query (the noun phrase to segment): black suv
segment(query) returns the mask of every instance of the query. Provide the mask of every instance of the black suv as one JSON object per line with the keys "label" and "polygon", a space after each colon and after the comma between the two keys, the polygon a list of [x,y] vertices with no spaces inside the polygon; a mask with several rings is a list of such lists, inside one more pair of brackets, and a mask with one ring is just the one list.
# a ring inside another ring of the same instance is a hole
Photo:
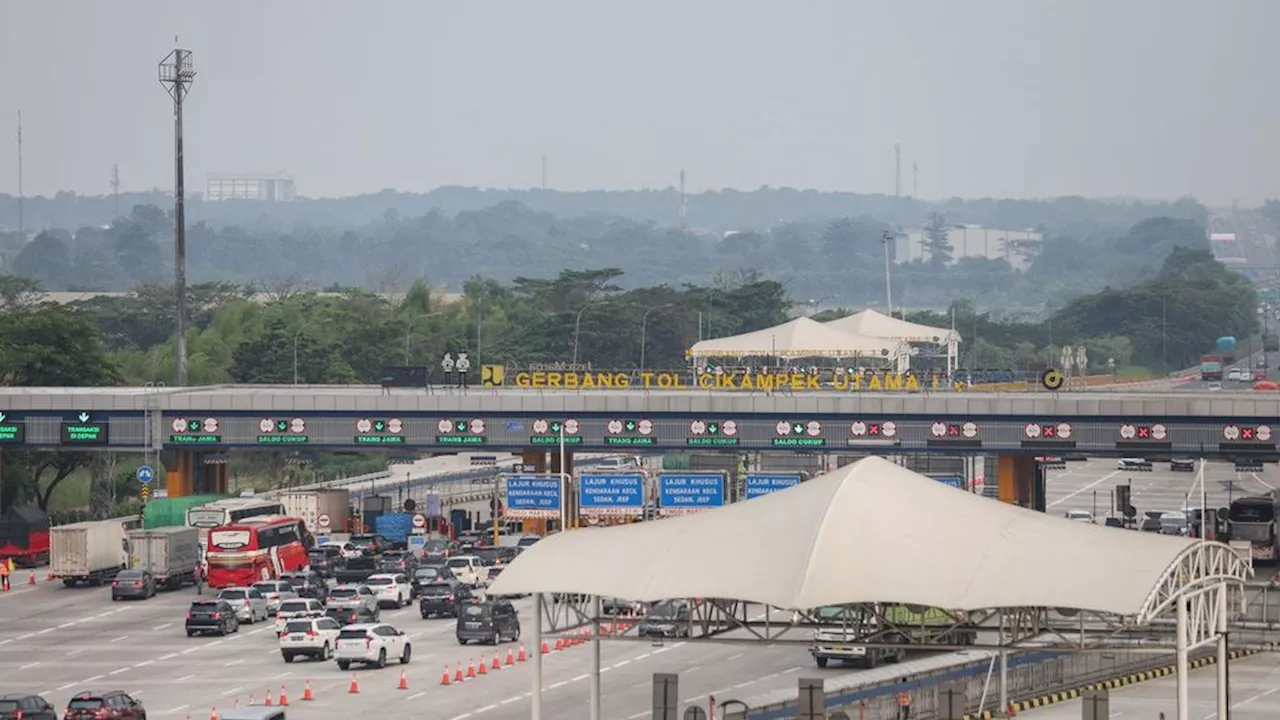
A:
{"label": "black suv", "polygon": [[366,608],[328,608],[325,613],[325,616],[333,619],[343,626],[352,624],[365,623],[377,623],[380,619],[380,612],[376,611],[371,612]]}
{"label": "black suv", "polygon": [[329,588],[321,574],[314,570],[308,571],[298,571],[280,574],[279,579],[288,582],[300,598],[312,598],[324,603],[328,595]]}
{"label": "black suv", "polygon": [[419,565],[417,556],[406,550],[389,550],[383,552],[378,561],[378,568],[380,572],[402,572],[410,575]]}
{"label": "black suv", "polygon": [[334,577],[335,571],[341,563],[341,549],[335,546],[333,547],[319,546],[308,551],[308,563],[311,570],[326,578]]}
{"label": "black suv", "polygon": [[502,641],[517,642],[520,636],[520,624],[516,611],[510,602],[503,600],[486,600],[467,603],[459,607],[456,634],[458,643],[464,645],[473,640],[483,643],[496,645]]}
{"label": "black suv", "polygon": [[54,707],[38,695],[19,694],[0,694],[0,718],[7,720],[58,720],[58,714]]}
{"label": "black suv", "polygon": [[1184,458],[1174,458],[1170,460],[1170,470],[1178,472],[1194,472],[1196,468],[1194,459]]}
{"label": "black suv", "polygon": [[205,600],[197,600],[192,603],[188,611],[185,624],[186,632],[189,638],[197,633],[213,633],[219,635],[224,635],[238,631],[239,623],[235,611],[227,601],[212,598]]}
{"label": "black suv", "polygon": [[421,617],[425,619],[434,616],[441,616],[458,617],[459,609],[461,605],[473,599],[473,593],[470,587],[459,582],[455,578],[438,582],[423,585],[419,591],[419,608]]}

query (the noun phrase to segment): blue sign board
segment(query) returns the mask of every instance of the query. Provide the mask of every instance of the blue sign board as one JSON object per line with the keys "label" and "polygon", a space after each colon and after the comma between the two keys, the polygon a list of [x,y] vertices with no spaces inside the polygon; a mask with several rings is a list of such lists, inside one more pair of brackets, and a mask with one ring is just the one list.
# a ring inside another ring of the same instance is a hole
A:
{"label": "blue sign board", "polygon": [[580,513],[586,515],[642,515],[644,504],[644,476],[639,474],[581,474],[579,478],[579,505]]}
{"label": "blue sign board", "polygon": [[148,465],[141,465],[136,472],[136,479],[144,486],[149,486],[154,478],[154,471],[152,467]]}
{"label": "blue sign board", "polygon": [[745,485],[745,497],[749,499],[762,496],[800,484],[803,478],[798,474],[747,474]]}
{"label": "blue sign board", "polygon": [[948,475],[934,474],[928,476],[933,479],[942,483],[958,489],[964,489],[966,485],[964,478],[958,475]]}
{"label": "blue sign board", "polygon": [[682,473],[670,474],[664,473],[659,476],[659,501],[662,512],[666,513],[708,509],[725,505],[725,476],[718,473]]}
{"label": "blue sign board", "polygon": [[506,478],[506,508],[504,515],[511,517],[538,518],[536,517],[554,518],[559,517],[562,505],[561,478],[557,476],[513,476]]}

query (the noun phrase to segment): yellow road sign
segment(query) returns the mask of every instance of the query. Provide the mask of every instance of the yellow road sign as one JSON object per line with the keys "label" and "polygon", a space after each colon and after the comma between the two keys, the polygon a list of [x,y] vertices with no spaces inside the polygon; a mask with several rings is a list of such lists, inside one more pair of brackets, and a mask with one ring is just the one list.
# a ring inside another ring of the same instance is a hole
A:
{"label": "yellow road sign", "polygon": [[494,387],[504,385],[505,377],[505,367],[501,365],[484,365],[481,369],[481,385],[484,387]]}
{"label": "yellow road sign", "polygon": [[1042,372],[1041,377],[1041,383],[1044,388],[1051,391],[1055,391],[1061,388],[1064,383],[1064,376],[1060,371],[1054,368],[1049,368]]}

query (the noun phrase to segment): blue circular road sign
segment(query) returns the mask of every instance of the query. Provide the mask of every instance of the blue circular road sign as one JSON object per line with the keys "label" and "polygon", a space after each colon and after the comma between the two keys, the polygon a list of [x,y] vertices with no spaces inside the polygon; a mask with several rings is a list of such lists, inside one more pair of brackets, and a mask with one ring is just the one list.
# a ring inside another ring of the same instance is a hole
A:
{"label": "blue circular road sign", "polygon": [[154,471],[152,467],[148,465],[143,465],[138,468],[136,472],[136,478],[142,485],[146,486],[150,484],[154,477]]}

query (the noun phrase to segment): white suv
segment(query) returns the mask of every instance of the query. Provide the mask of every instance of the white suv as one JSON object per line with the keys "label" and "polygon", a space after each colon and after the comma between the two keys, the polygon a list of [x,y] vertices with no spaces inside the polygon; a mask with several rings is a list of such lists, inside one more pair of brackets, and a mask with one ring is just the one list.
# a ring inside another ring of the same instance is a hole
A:
{"label": "white suv", "polygon": [[325,615],[325,607],[318,601],[314,599],[291,599],[281,602],[276,615],[276,630],[278,634],[283,632],[285,625],[288,621],[297,619],[318,618]]}
{"label": "white suv", "polygon": [[379,607],[403,608],[412,602],[412,585],[406,575],[399,573],[372,574],[364,583],[374,592]]}
{"label": "white suv", "polygon": [[285,662],[292,662],[294,658],[300,655],[326,661],[333,656],[342,627],[336,620],[327,617],[317,618],[297,618],[286,621],[279,636],[279,644],[281,653]]}
{"label": "white suv", "polygon": [[388,624],[372,623],[349,625],[341,629],[337,642],[335,655],[338,667],[345,672],[353,662],[380,667],[385,667],[388,658],[398,658],[402,665],[410,663],[411,647],[408,637],[401,631]]}

